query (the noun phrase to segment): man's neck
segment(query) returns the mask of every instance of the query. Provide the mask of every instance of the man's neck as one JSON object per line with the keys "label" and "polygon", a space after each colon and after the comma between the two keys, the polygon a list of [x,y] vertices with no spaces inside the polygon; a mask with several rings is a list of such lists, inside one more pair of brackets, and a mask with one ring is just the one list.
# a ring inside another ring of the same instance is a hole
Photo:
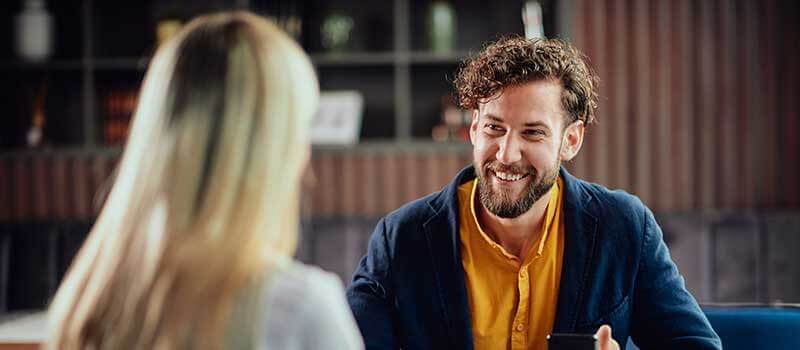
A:
{"label": "man's neck", "polygon": [[545,195],[540,198],[527,212],[515,218],[501,218],[492,213],[484,207],[478,198],[475,198],[475,206],[479,223],[487,234],[508,252],[518,258],[520,262],[524,262],[534,243],[538,240],[542,233],[541,230],[545,217],[547,206],[552,195],[552,191],[548,191]]}

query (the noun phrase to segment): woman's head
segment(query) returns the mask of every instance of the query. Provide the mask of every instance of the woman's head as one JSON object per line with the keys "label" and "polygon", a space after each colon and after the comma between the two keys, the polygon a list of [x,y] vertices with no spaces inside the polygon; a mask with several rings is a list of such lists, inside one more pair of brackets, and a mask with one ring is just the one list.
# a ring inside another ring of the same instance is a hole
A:
{"label": "woman's head", "polygon": [[261,17],[242,12],[207,15],[194,20],[157,52],[145,77],[131,131],[112,190],[90,234],[74,262],[51,307],[52,343],[57,348],[93,347],[112,348],[196,346],[207,342],[191,335],[205,334],[213,348],[222,337],[222,327],[238,290],[270,264],[270,257],[293,254],[297,235],[297,203],[300,176],[309,156],[308,133],[318,97],[318,84],[309,59],[292,39]]}
{"label": "woman's head", "polygon": [[[171,214],[175,215],[177,229],[181,230],[196,222],[214,221],[226,222],[221,213],[254,212],[246,220],[257,220],[277,199],[278,192],[295,189],[296,182],[308,156],[308,131],[318,96],[317,81],[308,58],[293,41],[269,22],[246,12],[205,16],[194,21],[158,55],[144,85],[142,100],[132,131],[129,147],[143,150],[137,156],[146,159],[157,153],[161,153],[164,177],[157,191],[170,201]],[[123,162],[121,172],[137,173],[136,169],[126,169]]]}

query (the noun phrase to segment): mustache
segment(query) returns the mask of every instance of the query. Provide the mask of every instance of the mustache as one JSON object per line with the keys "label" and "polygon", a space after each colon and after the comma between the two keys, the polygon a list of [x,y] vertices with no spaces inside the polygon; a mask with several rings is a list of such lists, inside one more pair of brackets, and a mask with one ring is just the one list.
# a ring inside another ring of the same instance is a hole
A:
{"label": "mustache", "polygon": [[515,174],[525,174],[529,173],[534,174],[536,173],[535,169],[531,166],[512,165],[508,165],[500,163],[496,161],[490,161],[484,164],[484,170],[490,170],[494,172],[501,172]]}

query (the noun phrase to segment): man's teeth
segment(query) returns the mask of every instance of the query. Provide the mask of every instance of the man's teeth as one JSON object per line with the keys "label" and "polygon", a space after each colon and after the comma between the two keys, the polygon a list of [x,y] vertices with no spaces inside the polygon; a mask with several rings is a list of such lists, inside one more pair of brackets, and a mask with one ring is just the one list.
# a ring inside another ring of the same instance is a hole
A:
{"label": "man's teeth", "polygon": [[518,174],[513,174],[501,172],[495,172],[496,176],[501,179],[507,181],[516,181],[524,177],[524,175]]}

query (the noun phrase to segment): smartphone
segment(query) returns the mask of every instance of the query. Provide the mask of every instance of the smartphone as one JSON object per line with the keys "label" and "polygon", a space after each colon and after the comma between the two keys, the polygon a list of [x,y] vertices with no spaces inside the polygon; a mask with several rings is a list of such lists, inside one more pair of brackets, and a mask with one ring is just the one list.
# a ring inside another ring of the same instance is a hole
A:
{"label": "smartphone", "polygon": [[548,350],[596,350],[600,348],[595,334],[579,334],[555,333],[547,336],[548,346]]}

